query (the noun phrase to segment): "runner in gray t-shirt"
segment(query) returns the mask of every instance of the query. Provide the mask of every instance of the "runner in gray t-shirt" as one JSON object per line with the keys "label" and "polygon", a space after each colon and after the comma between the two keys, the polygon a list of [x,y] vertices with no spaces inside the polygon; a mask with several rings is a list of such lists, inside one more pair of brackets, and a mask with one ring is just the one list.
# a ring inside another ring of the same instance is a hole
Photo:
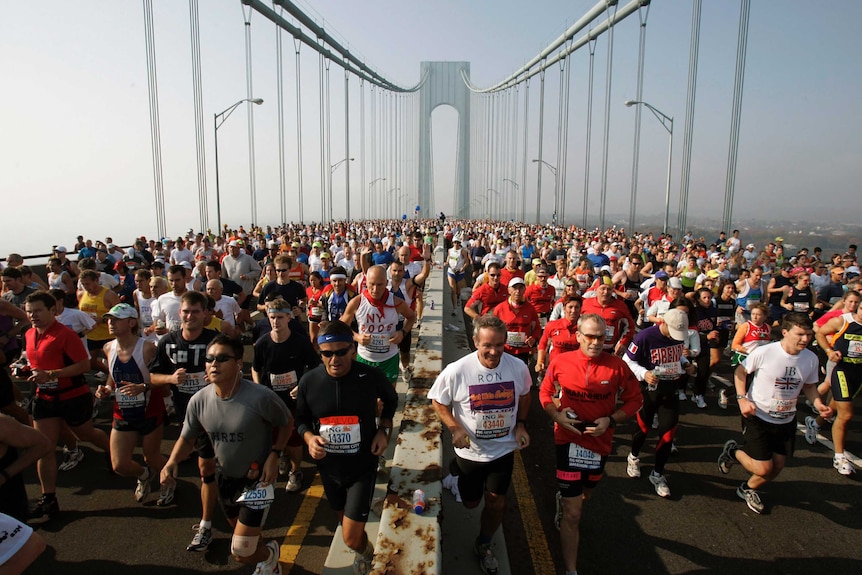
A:
{"label": "runner in gray t-shirt", "polygon": [[[206,379],[211,383],[193,396],[188,405],[183,429],[161,474],[162,484],[168,486],[175,484],[178,464],[189,456],[194,447],[194,440],[202,432],[207,434],[213,444],[219,468],[218,485],[219,500],[230,524],[234,529],[231,545],[232,556],[240,563],[258,563],[255,574],[268,575],[279,573],[279,545],[274,540],[265,544],[259,539],[266,512],[274,497],[274,484],[278,476],[278,463],[292,428],[292,418],[288,409],[271,390],[242,378],[243,346],[239,340],[220,334],[210,343],[206,357]],[[276,439],[272,441],[274,427],[277,431]]]}

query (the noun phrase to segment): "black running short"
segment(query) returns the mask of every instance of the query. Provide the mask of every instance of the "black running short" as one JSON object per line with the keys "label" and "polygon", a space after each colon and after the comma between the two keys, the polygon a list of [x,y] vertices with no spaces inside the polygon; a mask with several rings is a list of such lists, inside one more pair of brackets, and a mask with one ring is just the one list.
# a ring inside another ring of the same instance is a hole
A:
{"label": "black running short", "polygon": [[514,452],[511,452],[495,460],[488,462],[477,462],[456,456],[461,473],[458,477],[458,486],[463,502],[472,503],[480,501],[485,490],[498,495],[505,495],[510,487],[514,461]]}
{"label": "black running short", "polygon": [[333,510],[343,512],[345,516],[352,520],[364,523],[368,520],[377,474],[377,469],[373,468],[357,475],[337,475],[321,470],[321,479],[326,496]]}
{"label": "black running short", "polygon": [[73,428],[83,425],[92,419],[93,409],[93,398],[92,393],[88,392],[84,394],[70,399],[62,400],[47,400],[38,396],[34,399],[33,406],[33,418],[36,420],[54,418],[62,418],[69,426]]}
{"label": "black running short", "polygon": [[742,427],[745,443],[741,449],[753,459],[759,461],[767,461],[772,459],[775,453],[786,457],[792,456],[795,444],[796,428],[795,419],[785,423],[775,424],[766,422],[755,416],[748,418],[742,417]]}
{"label": "black running short", "polygon": [[252,509],[243,504],[236,501],[242,494],[245,489],[254,487],[257,481],[244,478],[232,478],[218,473],[217,484],[220,504],[226,516],[230,520],[236,519],[245,526],[254,527],[262,527],[270,507],[263,509]]}
{"label": "black running short", "polygon": [[576,497],[582,495],[585,488],[594,488],[602,477],[608,456],[601,456],[576,444],[567,443],[555,446],[556,454],[556,476],[562,497]]}

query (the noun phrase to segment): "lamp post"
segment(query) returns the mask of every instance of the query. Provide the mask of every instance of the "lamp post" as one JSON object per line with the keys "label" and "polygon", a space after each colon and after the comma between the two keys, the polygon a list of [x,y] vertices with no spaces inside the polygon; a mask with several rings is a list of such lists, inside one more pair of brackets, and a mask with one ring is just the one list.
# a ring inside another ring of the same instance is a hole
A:
{"label": "lamp post", "polygon": [[[376,205],[373,199],[372,192],[372,188],[376,182],[380,181],[384,181],[387,179],[384,177],[380,177],[371,181],[368,185],[368,190],[369,202],[372,207]],[[363,212],[363,218],[368,217]]]}
{"label": "lamp post", "polygon": [[626,100],[624,104],[628,107],[635,105],[642,105],[649,109],[662,125],[669,132],[669,144],[666,185],[665,208],[665,212],[663,228],[663,233],[667,235],[669,215],[671,176],[672,155],[673,143],[673,118],[665,114],[645,101]]}
{"label": "lamp post", "polygon": [[513,180],[508,178],[504,178],[503,180],[504,182],[508,182],[512,184],[514,191],[513,197],[516,197],[518,192],[519,192],[519,185]]}
{"label": "lamp post", "polygon": [[[400,191],[400,187],[393,187],[386,192],[386,196],[387,198],[390,197],[393,192],[398,192]],[[387,210],[380,210],[384,212]]]}
{"label": "lamp post", "polygon": [[221,225],[220,206],[219,170],[218,161],[218,130],[236,108],[241,104],[245,102],[250,102],[254,104],[259,105],[263,103],[263,99],[257,98],[250,99],[246,98],[240,100],[220,113],[214,115],[214,141],[215,163],[216,190],[217,223],[219,236],[222,231]]}
{"label": "lamp post", "polygon": [[550,170],[554,176],[554,201],[553,222],[555,226],[557,221],[558,207],[558,191],[559,193],[558,186],[557,168],[551,164],[544,160],[534,159],[531,161],[534,163],[540,163],[546,166]]}
{"label": "lamp post", "polygon": [[[354,161],[354,158],[350,157],[351,158],[345,158],[330,166],[329,177],[329,201],[328,218],[330,222],[333,220],[332,206],[333,202],[332,197],[332,182],[334,171],[345,162],[350,161]],[[347,200],[347,217],[349,220],[349,204],[350,200],[349,195],[349,182],[348,182],[346,202]]]}

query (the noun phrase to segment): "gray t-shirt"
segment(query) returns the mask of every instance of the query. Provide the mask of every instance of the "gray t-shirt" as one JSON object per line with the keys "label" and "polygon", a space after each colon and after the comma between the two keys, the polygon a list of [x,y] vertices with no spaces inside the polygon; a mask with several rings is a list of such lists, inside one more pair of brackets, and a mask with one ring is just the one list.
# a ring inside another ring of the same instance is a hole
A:
{"label": "gray t-shirt", "polygon": [[233,478],[245,477],[253,461],[257,461],[261,468],[272,448],[272,427],[287,425],[291,418],[291,412],[271,389],[248,380],[243,379],[238,383],[236,392],[228,399],[218,398],[215,385],[208,385],[193,396],[189,402],[181,436],[192,443],[200,433],[206,433],[214,446],[218,466],[223,474]]}

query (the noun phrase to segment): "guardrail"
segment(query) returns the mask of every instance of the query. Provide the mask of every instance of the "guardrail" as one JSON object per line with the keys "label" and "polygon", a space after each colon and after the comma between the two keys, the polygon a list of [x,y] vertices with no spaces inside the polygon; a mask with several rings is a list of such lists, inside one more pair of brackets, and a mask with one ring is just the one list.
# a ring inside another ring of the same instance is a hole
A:
{"label": "guardrail", "polygon": [[[443,366],[443,270],[435,267],[426,283],[424,312],[414,355],[414,372],[406,397],[390,474],[387,497],[383,506],[375,548],[373,573],[391,575],[412,574],[435,575],[442,571],[441,532],[440,519],[442,487],[442,425],[434,412],[427,393]],[[423,514],[416,514],[411,506],[413,491],[421,488],[426,494],[426,507]],[[432,300],[436,305],[431,309]]]}

